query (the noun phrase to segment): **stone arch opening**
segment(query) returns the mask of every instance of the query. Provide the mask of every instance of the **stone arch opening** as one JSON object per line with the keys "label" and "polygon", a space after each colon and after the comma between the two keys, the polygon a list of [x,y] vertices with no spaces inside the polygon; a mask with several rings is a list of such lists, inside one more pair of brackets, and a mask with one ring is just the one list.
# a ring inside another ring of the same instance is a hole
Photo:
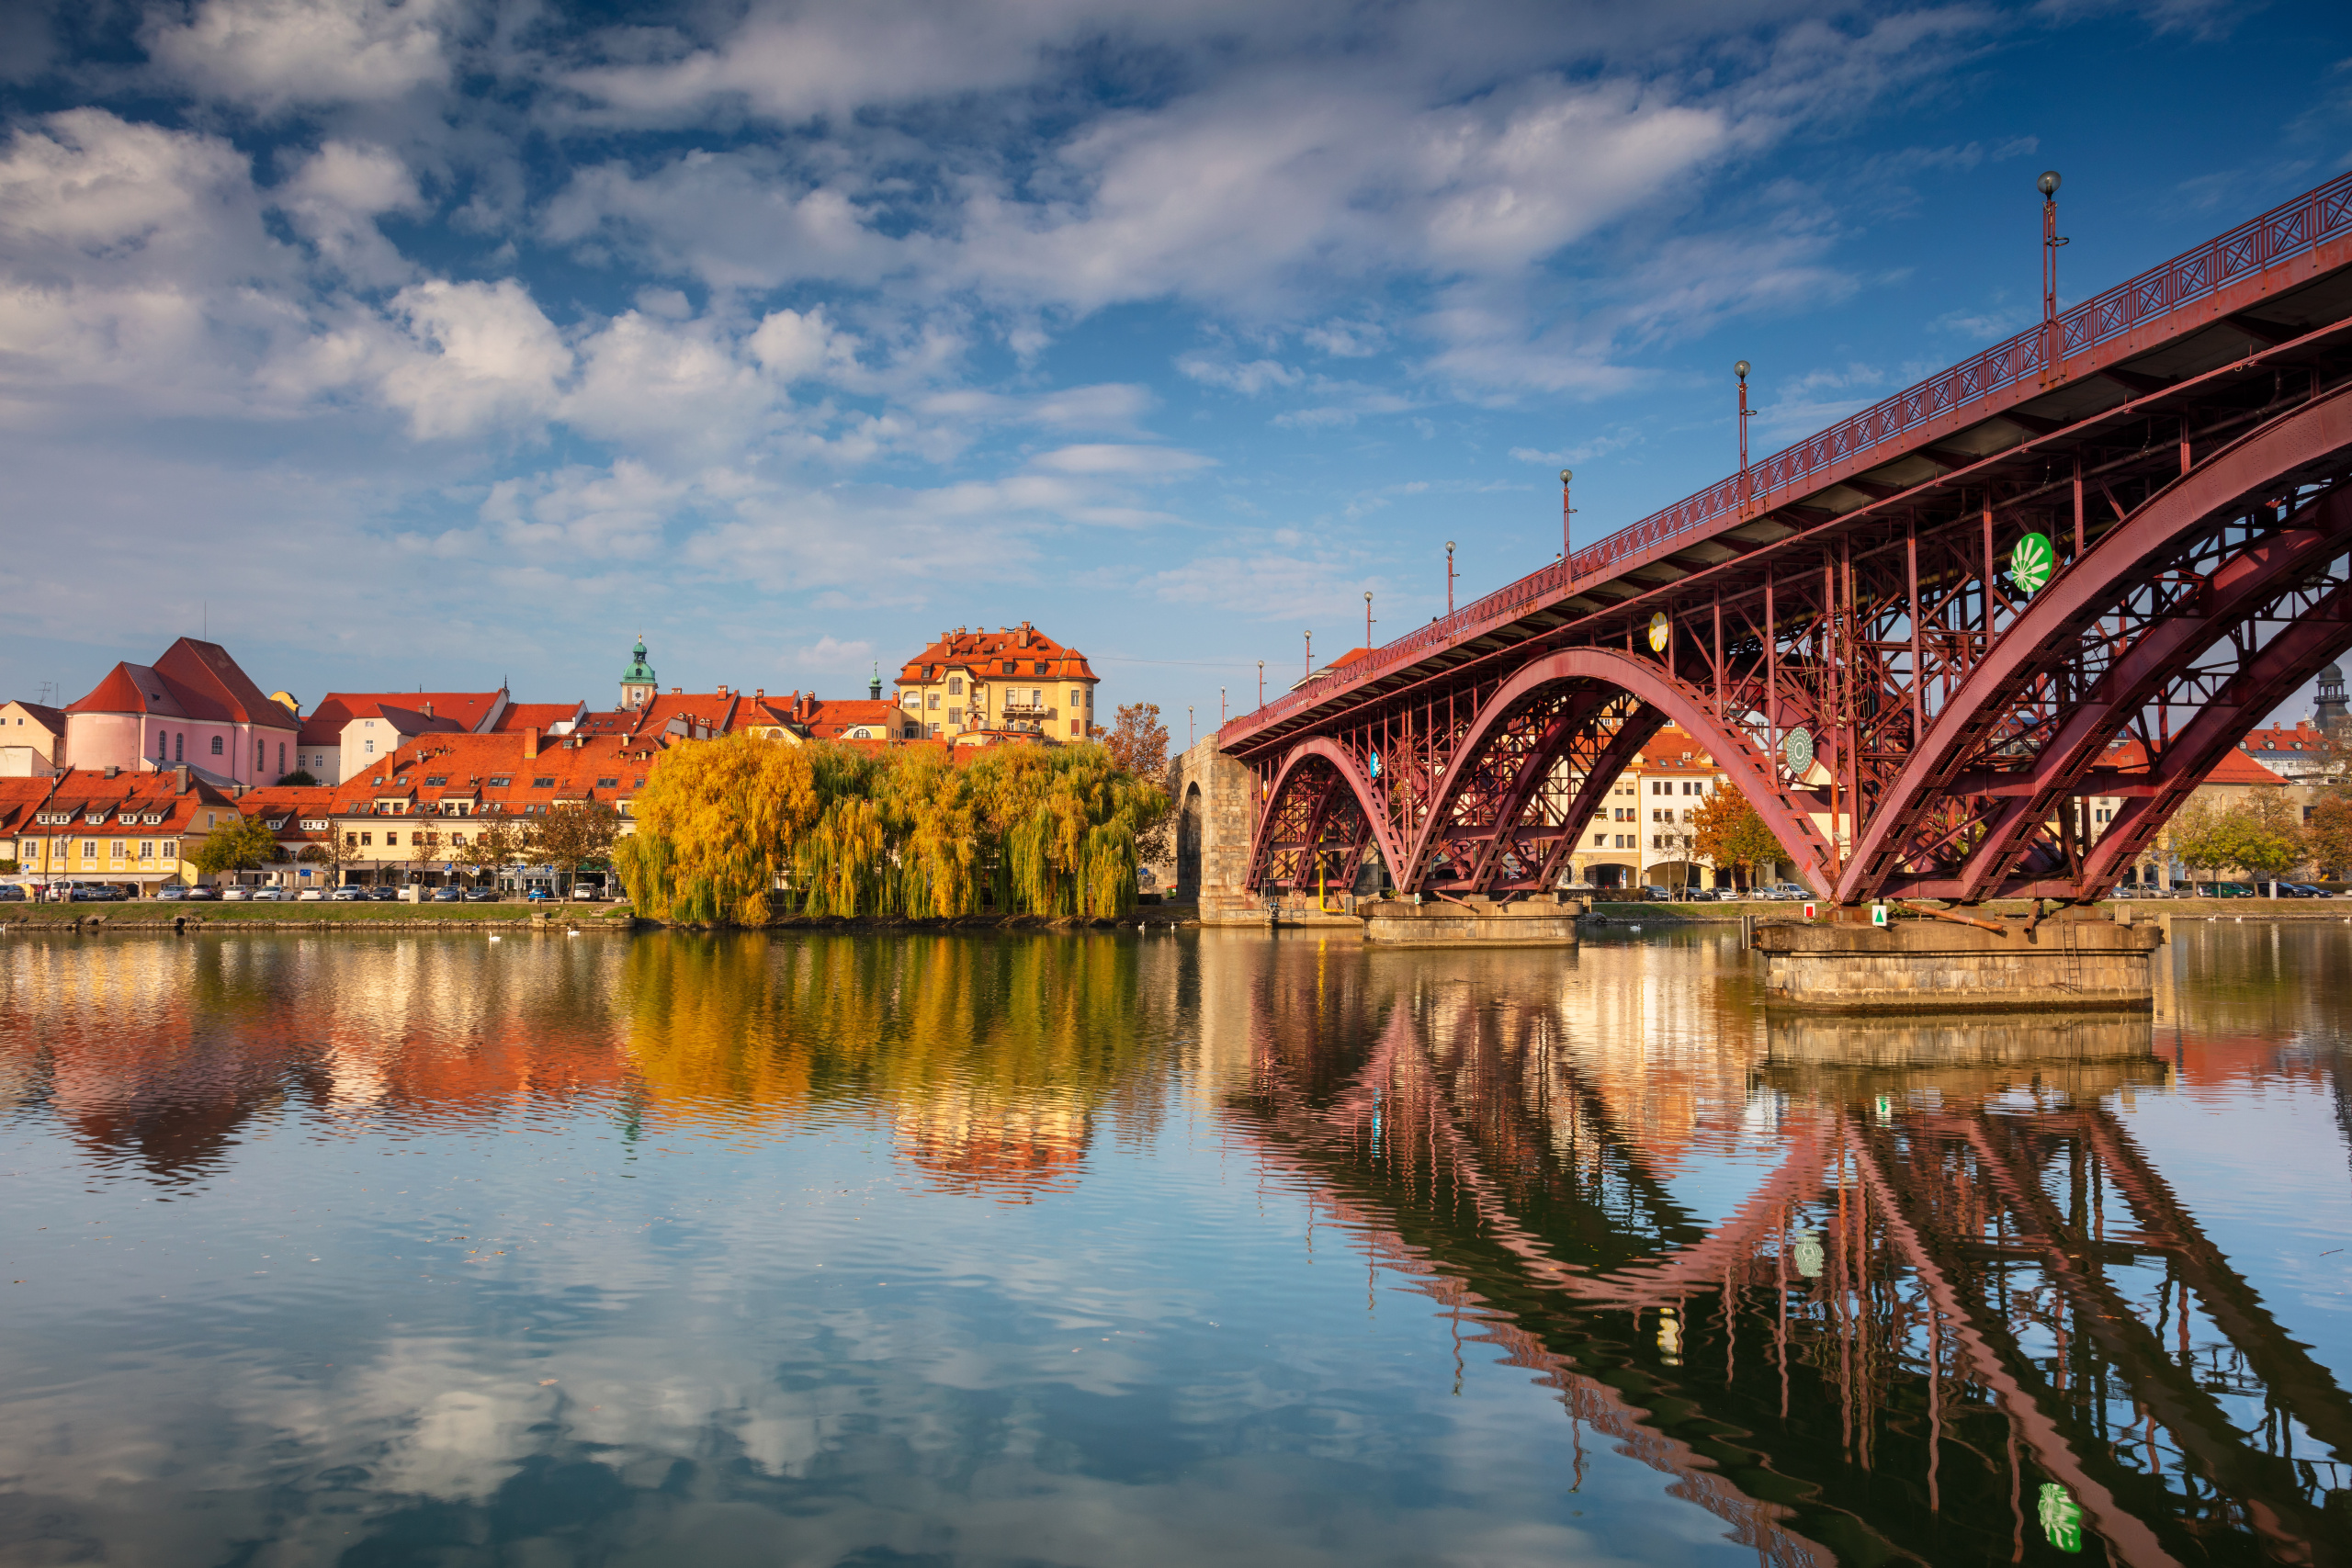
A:
{"label": "stone arch opening", "polygon": [[1176,873],[1179,887],[1195,890],[1200,886],[1203,859],[1203,810],[1202,793],[1197,781],[1186,784],[1180,809],[1177,838]]}

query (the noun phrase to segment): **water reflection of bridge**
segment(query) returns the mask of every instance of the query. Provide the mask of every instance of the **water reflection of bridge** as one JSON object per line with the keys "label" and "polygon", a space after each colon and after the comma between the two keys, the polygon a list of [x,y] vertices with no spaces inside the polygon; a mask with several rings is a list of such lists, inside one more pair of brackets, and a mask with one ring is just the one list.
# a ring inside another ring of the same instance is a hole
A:
{"label": "water reflection of bridge", "polygon": [[1572,1419],[1675,1478],[1669,1491],[1709,1508],[1770,1562],[1984,1561],[2052,1552],[2078,1523],[2087,1549],[2136,1566],[2207,1560],[2333,1563],[2351,1555],[2352,1404],[2331,1374],[2285,1333],[2104,1102],[2113,1093],[2164,1084],[2144,1019],[2109,1017],[1988,1025],[1911,1021],[1832,1041],[1777,1026],[1761,1060],[1728,1059],[1744,1135],[1719,1138],[1726,1158],[1778,1156],[1735,1212],[1710,1223],[1679,1199],[1651,1133],[1559,999],[1450,983],[1442,958],[1388,975],[1350,964],[1307,988],[1272,968],[1260,974],[1250,1081],[1229,1110],[1268,1157],[1293,1168],[1374,1254],[1557,1392]]}

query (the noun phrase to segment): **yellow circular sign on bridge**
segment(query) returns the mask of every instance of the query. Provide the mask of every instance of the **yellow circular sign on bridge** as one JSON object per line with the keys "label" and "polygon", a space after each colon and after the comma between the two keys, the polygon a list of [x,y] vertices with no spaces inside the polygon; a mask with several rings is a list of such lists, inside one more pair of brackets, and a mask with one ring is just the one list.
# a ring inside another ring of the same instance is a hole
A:
{"label": "yellow circular sign on bridge", "polygon": [[1665,612],[1654,613],[1648,624],[1647,634],[1649,646],[1653,653],[1664,654],[1670,639],[1670,623]]}

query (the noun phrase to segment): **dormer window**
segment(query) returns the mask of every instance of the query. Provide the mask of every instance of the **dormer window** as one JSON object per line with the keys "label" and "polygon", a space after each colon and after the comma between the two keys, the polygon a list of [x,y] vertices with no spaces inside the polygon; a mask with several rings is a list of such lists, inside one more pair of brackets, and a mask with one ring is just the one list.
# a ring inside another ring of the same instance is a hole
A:
{"label": "dormer window", "polygon": [[446,785],[448,782],[447,775],[428,775],[425,779],[425,784],[430,786],[437,786]]}
{"label": "dormer window", "polygon": [[596,787],[606,788],[614,788],[618,787],[619,781],[617,777],[601,777],[596,780]]}
{"label": "dormer window", "polygon": [[288,818],[282,817],[277,818],[266,819],[266,825],[272,831],[282,829]]}
{"label": "dormer window", "polygon": [[166,819],[164,813],[148,813],[143,815],[141,819],[143,825],[152,826],[161,825]]}
{"label": "dormer window", "polygon": [[536,777],[532,780],[531,788],[549,788],[554,787],[556,781],[551,775],[542,777]]}
{"label": "dormer window", "polygon": [[102,825],[106,819],[104,811],[87,813],[85,818],[87,824],[92,826]]}
{"label": "dormer window", "polygon": [[1047,673],[1048,668],[1046,661],[1039,660],[1033,662],[1032,674],[1042,676]]}
{"label": "dormer window", "polygon": [[507,787],[511,785],[512,780],[511,776],[503,775],[490,777],[486,782],[489,786],[495,787]]}

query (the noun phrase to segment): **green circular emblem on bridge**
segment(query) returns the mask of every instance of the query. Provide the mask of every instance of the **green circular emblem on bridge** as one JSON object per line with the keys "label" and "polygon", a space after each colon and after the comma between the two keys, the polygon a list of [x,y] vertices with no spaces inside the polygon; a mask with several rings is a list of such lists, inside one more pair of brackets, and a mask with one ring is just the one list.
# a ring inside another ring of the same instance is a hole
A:
{"label": "green circular emblem on bridge", "polygon": [[2011,578],[2018,590],[2029,594],[2039,592],[2049,581],[2055,565],[2054,549],[2050,539],[2043,534],[2033,532],[2021,536],[2013,549],[2010,564]]}
{"label": "green circular emblem on bridge", "polygon": [[1782,749],[1784,758],[1792,773],[1801,776],[1809,770],[1815,759],[1814,740],[1808,729],[1802,726],[1789,731],[1784,738]]}

